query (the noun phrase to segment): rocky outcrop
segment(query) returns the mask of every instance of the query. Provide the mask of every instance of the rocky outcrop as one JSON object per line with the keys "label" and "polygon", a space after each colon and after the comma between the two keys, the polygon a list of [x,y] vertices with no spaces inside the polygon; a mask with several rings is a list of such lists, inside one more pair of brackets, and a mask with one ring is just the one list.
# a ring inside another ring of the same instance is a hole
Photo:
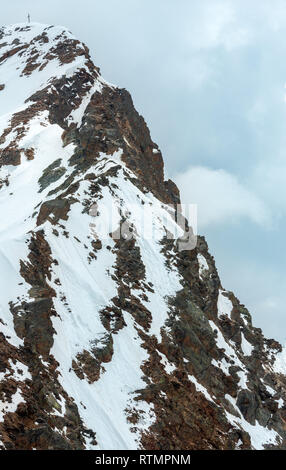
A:
{"label": "rocky outcrop", "polygon": [[[60,449],[71,450],[84,448],[86,436],[95,442],[95,433],[85,428],[78,413],[77,407],[58,381],[57,363],[50,353],[53,342],[54,331],[51,320],[51,316],[56,314],[53,305],[52,299],[55,294],[54,290],[49,286],[50,272],[52,263],[51,252],[42,231],[32,235],[29,247],[30,252],[29,261],[21,264],[21,273],[23,278],[31,287],[29,291],[30,300],[15,304],[11,303],[10,307],[14,318],[15,331],[19,337],[24,339],[23,346],[18,349],[10,345],[5,336],[1,333],[0,359],[2,377],[0,387],[0,397],[1,403],[6,403],[6,412],[0,425],[2,448],[7,449]],[[19,396],[19,405],[9,406],[15,396]]]}

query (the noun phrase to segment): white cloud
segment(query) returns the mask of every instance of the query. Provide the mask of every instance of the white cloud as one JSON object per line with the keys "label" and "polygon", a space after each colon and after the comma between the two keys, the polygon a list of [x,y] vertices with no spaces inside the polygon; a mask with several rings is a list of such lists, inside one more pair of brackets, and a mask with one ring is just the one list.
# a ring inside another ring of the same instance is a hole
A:
{"label": "white cloud", "polygon": [[[272,211],[277,220],[286,215],[286,172],[285,153],[282,148],[282,154],[280,159],[276,154],[275,158],[271,155],[269,155],[269,161],[263,161],[255,167],[251,180],[256,193],[263,195],[269,206],[271,206]],[[281,159],[284,158],[284,161]]]}
{"label": "white cloud", "polygon": [[269,225],[270,219],[267,208],[261,199],[240,183],[237,178],[224,170],[214,170],[204,167],[191,167],[185,173],[175,175],[175,180],[181,192],[182,202],[186,204],[193,203],[198,204],[198,215],[199,231],[204,228],[213,224],[222,223],[235,223],[240,219],[246,217],[256,224],[265,225]]}
{"label": "white cloud", "polygon": [[190,18],[194,18],[190,26],[188,38],[188,42],[191,47],[195,49],[213,49],[219,47],[223,47],[227,50],[231,50],[248,44],[251,38],[250,30],[244,24],[240,24],[239,12],[237,12],[234,4],[224,0],[215,0],[200,2],[195,2],[196,13],[195,18],[191,13],[194,9],[194,3],[190,12]]}

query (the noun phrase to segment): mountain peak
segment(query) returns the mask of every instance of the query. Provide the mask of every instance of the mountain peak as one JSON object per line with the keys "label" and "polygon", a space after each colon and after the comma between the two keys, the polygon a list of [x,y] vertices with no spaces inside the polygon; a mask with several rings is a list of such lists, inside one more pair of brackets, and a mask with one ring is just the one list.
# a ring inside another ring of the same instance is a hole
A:
{"label": "mountain peak", "polygon": [[[232,293],[222,288],[214,260],[203,237],[195,237],[186,220],[181,218],[179,192],[173,181],[165,181],[163,159],[158,145],[153,142],[144,119],[135,109],[129,92],[105,83],[89,56],[88,49],[64,28],[34,24],[6,26],[0,30],[0,276],[0,449],[241,449],[286,448],[286,398],[285,353],[277,341],[265,339],[261,331],[253,326],[249,312]],[[181,248],[182,239],[191,242]]]}
{"label": "mountain peak", "polygon": [[30,23],[19,23],[7,25],[0,27],[0,38],[5,38],[5,43],[6,41],[9,45],[18,43],[25,44],[36,42],[41,35],[47,38],[49,42],[58,41],[60,37],[67,38],[76,39],[72,33],[65,26],[44,24],[36,22],[32,22]]}
{"label": "mountain peak", "polygon": [[51,47],[60,42],[63,42],[67,40],[77,40],[74,36],[66,27],[57,25],[57,26],[38,23],[18,23],[4,26],[0,28],[0,39],[5,42],[1,44],[2,48],[18,46],[21,45],[27,48],[31,47],[32,51],[33,46],[40,50],[40,49],[47,50]]}
{"label": "mountain peak", "polygon": [[41,33],[45,31],[49,31],[53,29],[64,32],[69,32],[68,28],[64,26],[60,25],[55,25],[47,24],[36,22],[23,22],[21,23],[16,23],[12,24],[4,25],[0,27],[0,31],[5,31],[6,35],[14,34],[18,36],[23,35],[29,33],[30,38]]}
{"label": "mountain peak", "polygon": [[88,49],[65,28],[60,26],[52,26],[35,23],[29,24],[18,24],[2,27],[0,31],[0,67],[2,92],[5,88],[5,93],[1,93],[0,97],[1,103],[1,115],[13,112],[25,102],[33,93],[44,87],[53,80],[72,74],[74,70],[82,68],[87,70],[92,68]]}

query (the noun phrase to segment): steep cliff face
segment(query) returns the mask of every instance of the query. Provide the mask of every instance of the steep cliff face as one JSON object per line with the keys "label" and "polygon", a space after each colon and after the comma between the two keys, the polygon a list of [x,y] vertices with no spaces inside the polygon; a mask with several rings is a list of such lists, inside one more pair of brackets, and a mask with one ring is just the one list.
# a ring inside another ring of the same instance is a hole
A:
{"label": "steep cliff face", "polygon": [[276,341],[265,339],[260,329],[253,327],[250,314],[232,293],[223,290],[214,261],[202,236],[193,249],[182,249],[181,240],[189,237],[187,224],[178,223],[176,206],[180,201],[179,192],[174,183],[164,180],[163,160],[159,148],[152,140],[144,120],[135,110],[129,93],[105,82],[91,60],[87,48],[64,28],[37,24],[21,25],[0,28],[0,274],[0,449],[239,449],[286,448],[286,365],[282,348]]}

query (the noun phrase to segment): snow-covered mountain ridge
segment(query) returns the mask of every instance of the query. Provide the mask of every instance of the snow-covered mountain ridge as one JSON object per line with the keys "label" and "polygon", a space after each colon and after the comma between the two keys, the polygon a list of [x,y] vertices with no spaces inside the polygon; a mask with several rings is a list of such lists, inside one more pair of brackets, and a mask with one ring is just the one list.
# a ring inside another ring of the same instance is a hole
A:
{"label": "snow-covered mountain ridge", "polygon": [[[163,158],[158,147],[152,140],[144,120],[135,110],[129,93],[105,82],[91,60],[87,48],[64,28],[37,24],[21,24],[0,28],[0,268],[1,272],[0,313],[0,448],[6,449],[239,449],[272,447],[285,448],[286,395],[285,354],[278,342],[264,338],[260,330],[252,326],[250,314],[231,292],[226,292],[221,285],[214,261],[202,236],[193,250],[179,250],[174,235],[182,230],[173,219],[171,205],[179,203],[179,191],[171,181],[164,181]],[[148,208],[152,237],[146,237],[141,224]],[[119,237],[114,234],[123,223],[129,227],[133,237]],[[114,213],[111,224],[108,214]]]}

